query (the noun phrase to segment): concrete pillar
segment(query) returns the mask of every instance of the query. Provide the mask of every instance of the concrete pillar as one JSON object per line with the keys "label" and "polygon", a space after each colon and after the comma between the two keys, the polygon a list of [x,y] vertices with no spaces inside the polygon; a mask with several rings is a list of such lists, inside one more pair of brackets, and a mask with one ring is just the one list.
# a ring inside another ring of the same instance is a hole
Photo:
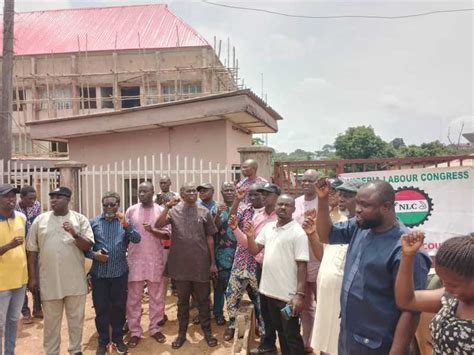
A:
{"label": "concrete pillar", "polygon": [[257,175],[271,181],[272,173],[271,161],[273,149],[269,147],[260,145],[252,145],[254,146],[242,147],[237,149],[240,154],[241,163],[248,159],[254,159],[258,164],[258,170]]}
{"label": "concrete pillar", "polygon": [[79,200],[79,194],[81,193],[79,189],[79,178],[80,180],[79,172],[88,165],[80,162],[72,161],[58,162],[54,166],[59,169],[60,179],[60,186],[64,186],[69,188],[73,191],[70,204],[69,208],[75,211],[80,211]]}

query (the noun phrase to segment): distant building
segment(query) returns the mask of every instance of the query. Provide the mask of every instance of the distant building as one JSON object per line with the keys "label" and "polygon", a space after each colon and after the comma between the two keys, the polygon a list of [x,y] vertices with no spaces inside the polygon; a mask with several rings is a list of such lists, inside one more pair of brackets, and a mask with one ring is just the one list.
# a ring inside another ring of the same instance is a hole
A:
{"label": "distant building", "polygon": [[188,155],[229,164],[239,163],[236,147],[251,144],[251,133],[276,133],[279,115],[249,90],[244,90],[238,83],[238,66],[233,55],[228,57],[224,66],[213,47],[186,23],[170,11],[166,5],[142,5],[114,7],[56,10],[15,14],[15,38],[13,152],[15,157],[48,156],[64,156],[90,164],[96,164],[153,153]]}

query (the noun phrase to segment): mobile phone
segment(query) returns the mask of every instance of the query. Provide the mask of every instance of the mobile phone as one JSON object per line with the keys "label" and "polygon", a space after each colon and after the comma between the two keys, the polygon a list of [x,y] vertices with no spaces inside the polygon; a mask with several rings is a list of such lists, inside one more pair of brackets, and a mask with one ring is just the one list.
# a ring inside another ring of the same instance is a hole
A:
{"label": "mobile phone", "polygon": [[109,251],[105,248],[101,248],[100,251],[101,254],[105,255],[109,255]]}
{"label": "mobile phone", "polygon": [[288,320],[290,320],[292,317],[293,310],[291,305],[289,304],[288,304],[280,311],[283,318],[283,319]]}

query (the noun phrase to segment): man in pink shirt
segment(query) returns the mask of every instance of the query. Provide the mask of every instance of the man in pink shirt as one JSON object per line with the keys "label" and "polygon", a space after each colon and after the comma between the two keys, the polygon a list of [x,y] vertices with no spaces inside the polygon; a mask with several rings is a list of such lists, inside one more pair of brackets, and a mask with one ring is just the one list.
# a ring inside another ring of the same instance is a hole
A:
{"label": "man in pink shirt", "polygon": [[140,202],[130,207],[126,212],[126,218],[132,222],[141,237],[141,242],[137,244],[130,244],[128,250],[128,260],[129,268],[127,305],[126,309],[128,325],[131,337],[128,343],[129,348],[134,348],[138,343],[142,334],[141,321],[141,305],[145,281],[149,292],[149,314],[150,320],[149,333],[158,343],[163,343],[167,340],[160,330],[158,323],[163,319],[165,306],[164,294],[165,290],[162,286],[164,279],[163,275],[165,267],[164,247],[161,239],[168,239],[170,235],[169,227],[158,229],[154,227],[154,222],[162,212],[163,208],[153,202],[154,188],[150,182],[144,182],[139,185],[138,194]]}
{"label": "man in pink shirt", "polygon": [[[316,307],[315,303],[316,299],[316,281],[320,263],[315,257],[309,245],[309,261],[307,264],[307,272],[304,303],[304,307],[301,318],[303,331],[303,340],[306,353],[312,353],[311,340],[312,332],[315,316],[315,311]],[[295,200],[295,210],[293,214],[293,218],[298,224],[302,225],[304,221],[304,212],[313,209],[317,210],[317,204],[316,183],[319,177],[319,174],[316,170],[310,169],[304,172],[302,180],[303,195],[299,197]]]}

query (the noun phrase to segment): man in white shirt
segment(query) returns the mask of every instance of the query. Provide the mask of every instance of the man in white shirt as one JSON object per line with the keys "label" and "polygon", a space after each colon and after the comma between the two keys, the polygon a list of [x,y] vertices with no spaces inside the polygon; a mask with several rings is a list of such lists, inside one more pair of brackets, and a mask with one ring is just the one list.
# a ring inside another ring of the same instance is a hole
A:
{"label": "man in white shirt", "polygon": [[[265,226],[255,240],[255,234],[252,224],[246,224],[245,229],[248,239],[248,249],[252,255],[256,255],[265,247],[265,257],[263,263],[263,271],[260,285],[261,301],[266,303],[270,313],[273,326],[277,330],[282,354],[304,354],[304,344],[300,332],[299,315],[303,309],[304,305],[307,265],[309,258],[308,242],[304,231],[300,225],[292,219],[292,215],[295,210],[295,201],[289,194],[283,194],[278,198],[276,207],[277,221],[269,223]],[[291,305],[291,311],[286,318],[282,312],[287,305]]]}

